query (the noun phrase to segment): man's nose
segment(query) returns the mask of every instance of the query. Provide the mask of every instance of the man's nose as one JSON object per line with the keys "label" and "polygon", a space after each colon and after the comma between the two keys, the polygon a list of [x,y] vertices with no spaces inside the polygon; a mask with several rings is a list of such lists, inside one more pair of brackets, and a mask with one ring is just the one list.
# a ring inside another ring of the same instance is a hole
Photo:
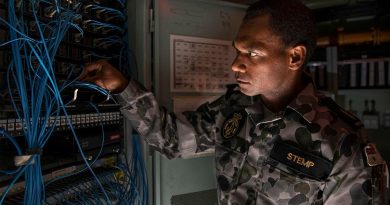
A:
{"label": "man's nose", "polygon": [[233,62],[232,63],[231,67],[234,72],[245,72],[246,68],[245,64],[243,60],[243,56],[242,56],[239,54],[237,54]]}

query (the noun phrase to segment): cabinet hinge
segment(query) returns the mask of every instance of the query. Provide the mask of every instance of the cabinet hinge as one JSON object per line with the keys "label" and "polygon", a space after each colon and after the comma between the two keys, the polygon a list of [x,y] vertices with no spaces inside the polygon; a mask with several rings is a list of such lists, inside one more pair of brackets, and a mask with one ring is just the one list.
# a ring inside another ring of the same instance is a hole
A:
{"label": "cabinet hinge", "polygon": [[155,31],[155,20],[154,16],[155,17],[154,13],[154,9],[152,8],[150,9],[149,10],[149,32],[152,33]]}

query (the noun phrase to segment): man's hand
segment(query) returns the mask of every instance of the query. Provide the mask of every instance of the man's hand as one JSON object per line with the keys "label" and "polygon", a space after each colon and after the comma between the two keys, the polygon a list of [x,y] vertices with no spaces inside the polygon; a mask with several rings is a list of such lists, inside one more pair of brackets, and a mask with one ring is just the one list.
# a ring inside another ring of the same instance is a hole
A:
{"label": "man's hand", "polygon": [[85,81],[92,83],[94,83],[99,86],[112,92],[113,93],[119,93],[123,91],[125,89],[129,82],[129,80],[124,77],[119,71],[106,61],[104,60],[100,60],[87,65],[86,66],[80,76],[80,80]]}

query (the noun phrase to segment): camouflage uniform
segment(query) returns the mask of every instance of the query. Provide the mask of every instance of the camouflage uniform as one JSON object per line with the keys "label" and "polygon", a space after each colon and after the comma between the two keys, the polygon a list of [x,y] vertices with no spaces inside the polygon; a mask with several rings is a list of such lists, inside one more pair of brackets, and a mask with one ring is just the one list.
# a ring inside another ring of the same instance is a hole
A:
{"label": "camouflage uniform", "polygon": [[[372,145],[367,145],[367,134],[358,120],[340,108],[329,98],[317,95],[312,82],[281,112],[276,114],[266,109],[258,96],[250,97],[243,95],[235,85],[228,86],[227,93],[212,103],[205,103],[195,111],[183,112],[187,120],[179,121],[173,113],[169,113],[164,109],[160,109],[153,95],[136,82],[132,80],[126,90],[119,94],[117,99],[122,105],[121,111],[131,122],[140,135],[152,146],[168,158],[184,157],[191,154],[209,151],[215,148],[215,157],[219,205],[286,204],[290,205],[315,204],[355,204],[386,204],[383,195],[387,181],[384,174],[388,169]],[[367,157],[372,165],[368,165]]]}

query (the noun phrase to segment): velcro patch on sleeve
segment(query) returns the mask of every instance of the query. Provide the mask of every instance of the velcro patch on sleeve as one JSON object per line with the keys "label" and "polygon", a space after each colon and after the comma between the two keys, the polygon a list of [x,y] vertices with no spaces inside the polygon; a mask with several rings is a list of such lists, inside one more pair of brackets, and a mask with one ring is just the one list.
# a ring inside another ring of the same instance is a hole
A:
{"label": "velcro patch on sleeve", "polygon": [[229,139],[238,135],[246,121],[247,115],[246,111],[244,109],[234,112],[229,116],[228,116],[223,124],[221,134],[224,139]]}
{"label": "velcro patch on sleeve", "polygon": [[295,171],[299,175],[313,179],[319,180],[323,180],[327,178],[330,174],[332,170],[333,166],[332,162],[324,158],[311,153],[305,151],[290,144],[283,142],[277,142],[274,146],[270,154],[270,158],[278,162],[287,166],[291,170]]}
{"label": "velcro patch on sleeve", "polygon": [[364,147],[364,151],[366,158],[367,164],[370,166],[375,166],[385,164],[385,162],[381,156],[374,143],[369,143]]}

